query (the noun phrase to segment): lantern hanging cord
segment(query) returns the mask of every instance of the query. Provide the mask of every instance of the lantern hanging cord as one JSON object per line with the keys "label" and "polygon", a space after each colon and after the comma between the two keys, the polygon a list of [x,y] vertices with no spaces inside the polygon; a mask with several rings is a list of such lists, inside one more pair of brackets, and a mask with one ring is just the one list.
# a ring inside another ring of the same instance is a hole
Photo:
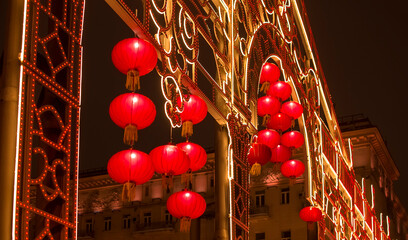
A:
{"label": "lantern hanging cord", "polygon": [[173,128],[174,127],[170,126],[170,143],[173,143]]}

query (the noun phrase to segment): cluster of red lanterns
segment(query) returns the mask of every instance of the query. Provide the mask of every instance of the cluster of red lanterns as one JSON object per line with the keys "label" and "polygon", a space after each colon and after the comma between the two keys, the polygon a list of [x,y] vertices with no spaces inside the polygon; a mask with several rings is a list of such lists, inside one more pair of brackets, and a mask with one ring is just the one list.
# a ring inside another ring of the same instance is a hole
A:
{"label": "cluster of red lanterns", "polygon": [[282,175],[291,179],[292,181],[303,174],[305,167],[301,161],[297,160],[291,160],[292,150],[301,147],[304,143],[304,137],[300,132],[292,130],[287,131],[292,125],[292,121],[300,117],[303,112],[303,108],[299,103],[289,100],[292,92],[291,85],[283,81],[279,81],[280,73],[279,67],[272,63],[267,63],[263,65],[260,79],[261,89],[266,95],[258,99],[258,116],[263,117],[262,125],[266,126],[267,129],[258,132],[255,142],[252,144],[248,156],[248,160],[252,167],[250,173],[256,176],[260,174],[261,170],[261,166],[269,162],[281,164],[280,168]]}
{"label": "cluster of red lanterns", "polygon": [[[138,138],[138,130],[148,127],[154,121],[156,114],[156,108],[152,101],[147,97],[134,92],[140,90],[140,81],[139,77],[149,73],[155,68],[157,61],[157,56],[155,47],[147,41],[137,38],[130,38],[121,41],[113,48],[112,55],[113,64],[121,72],[127,75],[126,88],[132,93],[125,93],[115,98],[110,104],[109,113],[112,120],[115,124],[124,129],[124,143],[131,146],[130,150],[121,151],[113,155],[108,162],[108,173],[113,180],[123,185],[122,201],[131,201],[134,197],[136,185],[142,184],[150,180],[155,172],[162,175],[163,187],[169,190],[172,186],[172,177],[177,175],[186,174],[191,182],[191,172],[199,170],[205,165],[207,158],[205,150],[201,146],[187,141],[193,132],[193,125],[202,121],[207,113],[207,105],[200,97],[190,94],[178,100],[178,106],[181,110],[180,115],[183,125],[182,136],[187,138],[186,142],[175,145],[171,143],[155,148],[148,154],[132,149]],[[200,195],[188,190],[187,185],[185,190],[175,193],[169,197],[167,204],[168,210],[173,216],[181,219],[181,231],[188,231],[191,220],[202,215],[206,208],[205,199]]]}

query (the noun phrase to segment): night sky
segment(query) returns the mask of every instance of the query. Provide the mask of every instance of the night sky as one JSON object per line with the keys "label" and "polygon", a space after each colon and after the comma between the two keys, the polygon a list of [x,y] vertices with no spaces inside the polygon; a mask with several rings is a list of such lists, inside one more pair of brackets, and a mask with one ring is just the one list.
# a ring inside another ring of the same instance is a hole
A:
{"label": "night sky", "polygon": [[[407,66],[408,46],[405,42],[408,35],[407,1],[353,0],[332,1],[328,0],[305,0],[307,10],[322,65],[338,117],[361,113],[368,117],[379,129],[401,174],[400,179],[396,185],[397,192],[404,205],[408,206],[408,194],[403,185],[408,183],[408,163],[403,150],[408,146],[408,125],[406,121],[408,114],[408,101],[406,96],[408,75]],[[111,100],[118,95],[127,91],[124,87],[125,76],[118,72],[111,62],[110,56],[113,46],[123,39],[134,35],[103,0],[87,0],[84,35],[84,51],[80,162],[81,170],[100,168],[105,168],[110,155],[127,148],[122,142],[123,131],[110,120],[108,110]],[[149,127],[141,131],[136,148],[148,152],[153,148],[168,142],[170,127],[164,115],[163,106],[164,100],[161,93],[159,76],[154,72],[141,78],[142,92],[156,103],[157,115],[155,122]],[[204,122],[196,126],[192,141],[201,144],[205,149],[213,146],[213,130],[214,122],[209,114]],[[0,46],[3,46],[5,33],[4,24],[0,24]],[[0,20],[5,20],[4,1],[0,1]],[[176,130],[174,135],[179,137],[180,131]]]}

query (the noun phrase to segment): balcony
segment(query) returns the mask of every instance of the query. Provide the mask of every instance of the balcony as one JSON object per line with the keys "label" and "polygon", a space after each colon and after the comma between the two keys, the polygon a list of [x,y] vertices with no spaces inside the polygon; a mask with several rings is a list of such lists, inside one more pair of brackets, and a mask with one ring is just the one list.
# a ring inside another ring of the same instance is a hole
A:
{"label": "balcony", "polygon": [[254,206],[250,208],[250,215],[251,217],[262,216],[269,216],[269,207],[267,206]]}
{"label": "balcony", "polygon": [[134,231],[138,233],[141,232],[160,231],[173,231],[175,228],[175,223],[173,222],[155,222],[157,223],[143,224],[136,224],[134,230]]}
{"label": "balcony", "polygon": [[78,234],[78,240],[94,239],[95,239],[95,232],[93,231],[79,231]]}

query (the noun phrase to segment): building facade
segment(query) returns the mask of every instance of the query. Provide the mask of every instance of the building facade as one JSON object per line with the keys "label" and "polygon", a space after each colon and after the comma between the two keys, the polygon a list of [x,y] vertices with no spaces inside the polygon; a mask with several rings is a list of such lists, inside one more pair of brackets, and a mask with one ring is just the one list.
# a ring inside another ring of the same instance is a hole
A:
{"label": "building facade", "polygon": [[[333,239],[349,235],[351,239],[408,239],[408,221],[406,212],[393,189],[393,183],[398,179],[399,173],[378,130],[367,121],[359,127],[355,118],[348,122],[344,120],[340,125],[344,131],[342,137],[352,145],[353,176],[355,176],[354,195],[351,209],[336,209],[337,203],[325,203],[323,220],[316,224],[307,224],[300,219],[298,211],[309,205],[307,198],[308,178],[307,172],[293,184],[280,175],[279,169],[271,164],[265,165],[259,177],[251,178],[250,199],[250,239],[256,240],[269,239],[295,240],[312,239]],[[161,179],[157,177],[145,184],[137,187],[137,193],[131,202],[125,203],[121,201],[121,186],[112,181],[105,172],[83,172],[79,181],[79,217],[78,226],[80,239],[124,239],[179,239],[210,240],[214,239],[215,217],[214,191],[215,187],[214,170],[214,153],[209,153],[206,167],[193,175],[193,190],[199,193],[206,199],[207,207],[205,214],[197,220],[193,220],[190,233],[179,232],[178,220],[169,215],[166,208],[166,200],[171,194],[162,190]],[[295,151],[293,158],[305,161],[304,147]],[[344,222],[335,214],[349,215],[351,228]],[[180,177],[176,177],[173,192],[181,191]]]}

